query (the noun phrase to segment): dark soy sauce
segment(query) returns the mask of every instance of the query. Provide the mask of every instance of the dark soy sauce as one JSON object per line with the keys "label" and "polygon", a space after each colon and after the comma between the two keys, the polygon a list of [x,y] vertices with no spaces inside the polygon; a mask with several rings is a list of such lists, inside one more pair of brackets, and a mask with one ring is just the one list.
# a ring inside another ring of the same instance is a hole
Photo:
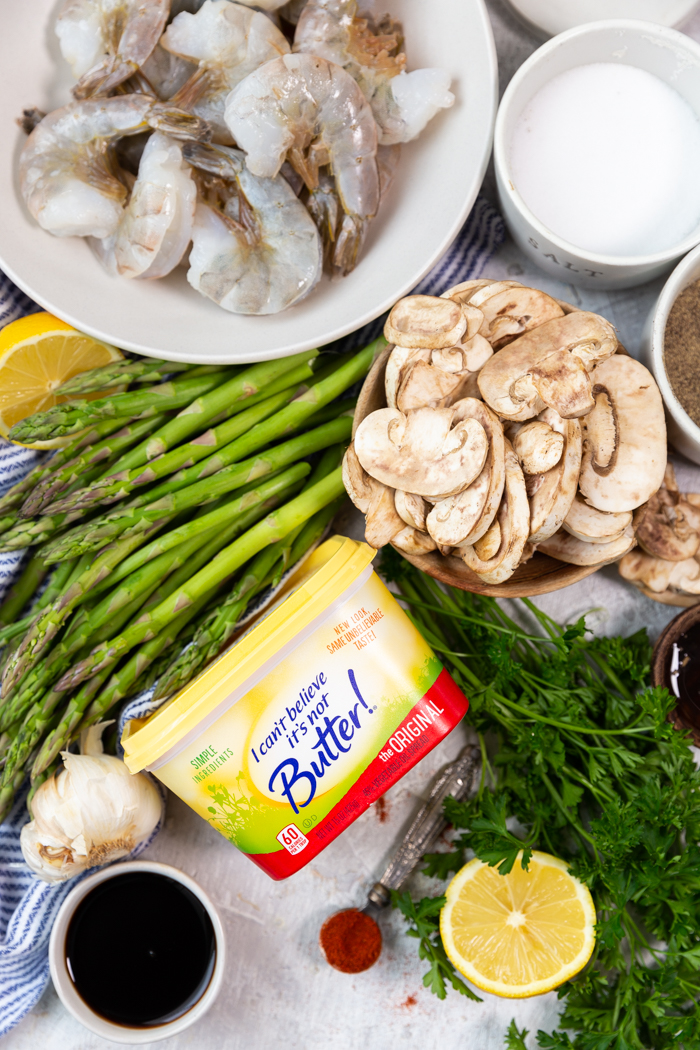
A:
{"label": "dark soy sauce", "polygon": [[118,875],[98,885],[78,904],[66,935],[66,956],[69,973],[80,996],[94,1012],[114,1023],[132,1027],[162,1024],[181,1016],[201,998],[211,978],[216,956],[215,932],[207,910],[186,887],[165,875],[144,871]]}
{"label": "dark soy sauce", "polygon": [[670,691],[677,697],[678,716],[685,725],[700,730],[700,622],[690,626],[688,631],[680,635],[672,647],[670,672]]}

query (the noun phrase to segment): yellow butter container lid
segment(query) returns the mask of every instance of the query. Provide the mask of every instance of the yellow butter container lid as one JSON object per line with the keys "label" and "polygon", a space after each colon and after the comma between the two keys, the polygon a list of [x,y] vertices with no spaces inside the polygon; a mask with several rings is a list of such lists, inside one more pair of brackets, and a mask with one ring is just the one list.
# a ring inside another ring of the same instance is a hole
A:
{"label": "yellow butter container lid", "polygon": [[125,762],[132,774],[159,764],[174,750],[183,746],[191,735],[197,735],[220,714],[227,701],[233,702],[253,684],[252,680],[261,669],[269,670],[269,664],[293,643],[295,638],[329,609],[368,568],[376,554],[374,548],[346,537],[335,536],[322,544],[306,561],[285,587],[281,597],[242,637],[190,684],[168,701],[143,724],[134,728],[129,722],[122,738]]}

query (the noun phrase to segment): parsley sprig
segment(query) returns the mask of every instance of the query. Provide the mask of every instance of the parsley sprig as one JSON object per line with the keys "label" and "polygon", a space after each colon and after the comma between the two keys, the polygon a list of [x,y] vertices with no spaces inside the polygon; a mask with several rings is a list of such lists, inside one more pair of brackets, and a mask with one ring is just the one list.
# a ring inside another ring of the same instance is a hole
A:
{"label": "parsley sprig", "polygon": [[[507,874],[522,849],[526,864],[534,848],[565,858],[593,893],[598,915],[596,950],[587,968],[558,991],[565,1004],[558,1032],[536,1034],[541,1050],[700,1050],[700,791],[700,778],[686,737],[667,722],[674,698],[649,684],[650,645],[644,630],[626,638],[595,638],[587,634],[584,619],[563,628],[527,599],[512,603],[512,616],[494,599],[442,587],[390,551],[383,556],[382,573],[395,584],[413,620],[470,699],[469,723],[477,732],[484,760],[478,796],[468,801],[447,800],[446,812],[457,833],[452,852],[428,855],[426,873],[446,878],[463,864],[467,849]],[[406,893],[394,898],[431,969],[424,982],[442,998],[453,973],[439,941],[437,919],[443,898],[427,898],[415,904]],[[511,1050],[524,1049],[526,1035],[512,1022],[504,1044]]]}

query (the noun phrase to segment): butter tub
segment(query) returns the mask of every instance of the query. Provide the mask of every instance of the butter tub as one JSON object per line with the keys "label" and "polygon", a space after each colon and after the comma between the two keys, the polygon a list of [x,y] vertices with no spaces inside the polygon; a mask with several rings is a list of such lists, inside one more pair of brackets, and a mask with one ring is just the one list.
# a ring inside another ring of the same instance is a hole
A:
{"label": "butter tub", "polygon": [[145,722],[128,724],[122,740],[130,772],[147,769],[274,879],[286,879],[309,862],[454,728],[468,709],[468,701],[371,566],[376,551],[364,544],[337,535],[324,543],[311,555],[274,603],[221,657]]}

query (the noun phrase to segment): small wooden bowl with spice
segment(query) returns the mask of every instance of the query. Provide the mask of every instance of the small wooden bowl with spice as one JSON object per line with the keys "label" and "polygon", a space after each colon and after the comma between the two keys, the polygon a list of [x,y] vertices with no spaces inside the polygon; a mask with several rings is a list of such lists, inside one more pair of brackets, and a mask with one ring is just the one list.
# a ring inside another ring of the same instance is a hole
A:
{"label": "small wooden bowl with spice", "polygon": [[678,451],[694,462],[700,464],[700,245],[681,260],[668,279],[649,318],[642,340],[641,359],[655,377],[665,404],[669,442]]}
{"label": "small wooden bowl with spice", "polygon": [[[582,566],[562,562],[539,551],[518,567],[509,579],[499,584],[486,583],[459,558],[453,555],[445,556],[437,551],[417,555],[399,551],[402,557],[421,570],[439,581],[466,591],[502,598],[531,597],[559,590],[596,572],[600,565]],[[358,399],[354,420],[353,436],[362,421],[371,413],[386,406],[385,381],[386,366],[393,346],[389,345],[376,360],[365,381]],[[577,308],[557,299],[565,314],[577,312]],[[626,354],[626,350],[618,343],[617,353]]]}

